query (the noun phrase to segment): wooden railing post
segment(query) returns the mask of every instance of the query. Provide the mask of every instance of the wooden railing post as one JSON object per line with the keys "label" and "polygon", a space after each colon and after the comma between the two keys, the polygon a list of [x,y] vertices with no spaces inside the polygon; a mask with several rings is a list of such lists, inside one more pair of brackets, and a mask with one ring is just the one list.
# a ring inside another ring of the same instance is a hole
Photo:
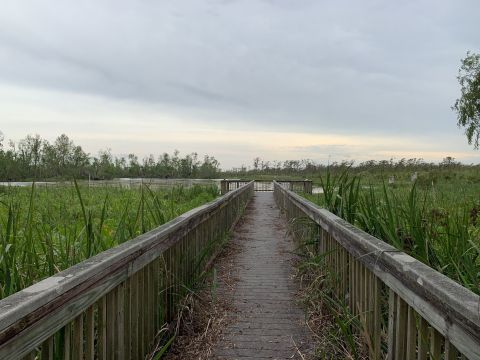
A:
{"label": "wooden railing post", "polygon": [[228,181],[224,179],[225,180],[221,180],[221,194],[223,195],[227,193],[228,191]]}
{"label": "wooden railing post", "polygon": [[313,185],[311,180],[307,180],[303,181],[303,192],[307,194],[312,194],[313,189]]}

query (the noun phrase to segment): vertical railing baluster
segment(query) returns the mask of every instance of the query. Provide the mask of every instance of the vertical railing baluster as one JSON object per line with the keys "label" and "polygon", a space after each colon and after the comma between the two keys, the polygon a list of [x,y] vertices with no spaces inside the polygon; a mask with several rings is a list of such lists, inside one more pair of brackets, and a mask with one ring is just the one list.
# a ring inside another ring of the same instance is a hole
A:
{"label": "vertical railing baluster", "polygon": [[125,286],[125,282],[123,282],[117,286],[116,295],[116,323],[115,344],[116,360],[125,360],[125,340],[124,336],[125,320]]}
{"label": "vertical railing baluster", "polygon": [[112,289],[106,296],[107,308],[106,335],[107,334],[106,344],[107,360],[115,360],[115,345],[116,347],[115,340],[116,330],[115,326],[116,312],[116,289]]}
{"label": "vertical railing baluster", "polygon": [[441,358],[441,349],[443,341],[443,337],[442,336],[437,330],[432,327],[430,327],[430,334],[431,338],[430,343],[430,356],[432,360],[440,360]]}
{"label": "vertical railing baluster", "polygon": [[452,344],[447,340],[445,342],[445,360],[456,360],[458,356],[458,352],[454,345]]}
{"label": "vertical railing baluster", "polygon": [[107,307],[106,296],[104,296],[97,302],[98,316],[98,356],[97,354],[99,360],[107,360]]}
{"label": "vertical railing baluster", "polygon": [[416,315],[414,309],[410,306],[408,306],[407,323],[406,349],[406,359],[415,359],[416,349],[416,341],[417,337],[416,324]]}
{"label": "vertical railing baluster", "polygon": [[84,332],[83,325],[83,313],[75,319],[73,323],[72,344],[72,360],[83,360],[83,343],[84,337],[83,330]]}
{"label": "vertical railing baluster", "polygon": [[396,344],[395,339],[397,315],[397,296],[393,290],[389,288],[389,299],[388,312],[389,310],[388,319],[388,334],[387,338],[388,344],[388,353],[387,360],[394,360],[395,358]]}
{"label": "vertical railing baluster", "polygon": [[63,329],[64,334],[63,355],[63,360],[70,360],[71,358],[71,323],[66,324]]}
{"label": "vertical railing baluster", "polygon": [[149,319],[150,319],[149,313],[150,305],[149,290],[150,282],[149,265],[147,265],[142,269],[143,273],[143,293],[142,295],[143,299],[143,303],[141,305],[142,309],[143,327],[143,346],[144,350],[143,355],[145,356],[148,352],[150,343],[149,339],[150,329],[150,323]]}
{"label": "vertical railing baluster", "polygon": [[138,353],[137,355],[138,359],[142,359],[145,355],[144,334],[144,306],[145,302],[144,293],[144,270],[143,268],[138,271],[138,285],[137,289],[138,293],[138,347]]}
{"label": "vertical railing baluster", "polygon": [[95,354],[95,310],[93,305],[86,310],[85,316],[85,324],[86,322],[85,331],[85,340],[86,345],[85,354],[85,360],[94,360]]}
{"label": "vertical railing baluster", "polygon": [[22,359],[24,360],[35,360],[36,358],[36,350],[35,350],[31,352]]}
{"label": "vertical railing baluster", "polygon": [[429,333],[428,324],[426,320],[421,317],[419,319],[419,328],[417,337],[418,345],[417,359],[420,360],[427,360],[428,358],[429,342]]}
{"label": "vertical railing baluster", "polygon": [[131,280],[131,326],[130,330],[131,338],[131,356],[133,359],[140,357],[139,332],[139,275],[139,271],[132,275]]}
{"label": "vertical railing baluster", "polygon": [[132,276],[131,274],[125,282],[124,301],[124,331],[123,329],[124,335],[124,342],[125,359],[131,359],[131,345],[132,337],[131,333],[132,325],[132,315],[131,311],[132,303],[132,299],[131,301],[132,295],[131,291],[132,289]]}
{"label": "vertical railing baluster", "polygon": [[373,343],[373,354],[372,359],[376,360],[380,360],[382,357],[381,349],[382,333],[381,323],[382,317],[382,283],[380,279],[373,275],[374,279],[374,288],[373,292],[374,300],[374,325],[372,341]]}
{"label": "vertical railing baluster", "polygon": [[41,350],[41,359],[44,360],[53,360],[54,358],[54,338],[55,337],[51,336],[49,338],[42,343]]}
{"label": "vertical railing baluster", "polygon": [[407,318],[407,305],[405,301],[401,297],[397,296],[397,314],[396,318],[395,341],[395,360],[400,360],[405,359],[406,351],[406,340]]}

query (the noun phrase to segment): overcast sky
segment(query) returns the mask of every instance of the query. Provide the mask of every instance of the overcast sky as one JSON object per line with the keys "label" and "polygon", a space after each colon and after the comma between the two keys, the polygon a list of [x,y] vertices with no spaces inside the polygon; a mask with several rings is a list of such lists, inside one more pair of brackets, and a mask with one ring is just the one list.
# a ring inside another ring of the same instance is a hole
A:
{"label": "overcast sky", "polygon": [[455,114],[450,108],[460,93],[456,78],[461,59],[468,50],[480,52],[480,0],[386,1],[257,0],[93,1],[1,1],[0,22],[0,129],[7,139],[18,140],[28,134],[37,133],[50,140],[64,132],[93,155],[100,149],[111,148],[114,154],[137,153],[141,155],[173,151],[207,153],[218,158],[224,168],[249,164],[256,155],[268,160],[309,158],[317,161],[378,159],[420,157],[437,162],[449,154],[465,162],[480,162],[479,152],[468,145],[462,130],[457,128]]}

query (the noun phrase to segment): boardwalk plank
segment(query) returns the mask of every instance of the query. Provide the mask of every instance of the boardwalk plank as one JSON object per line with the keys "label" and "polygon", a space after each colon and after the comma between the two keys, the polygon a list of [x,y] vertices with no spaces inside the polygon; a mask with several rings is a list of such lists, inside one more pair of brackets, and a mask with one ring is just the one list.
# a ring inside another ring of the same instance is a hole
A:
{"label": "boardwalk plank", "polygon": [[308,352],[312,342],[305,324],[305,316],[303,311],[295,301],[297,286],[291,277],[292,271],[291,265],[293,257],[292,252],[294,248],[293,240],[286,236],[286,222],[275,204],[272,193],[256,193],[244,216],[244,221],[238,226],[232,240],[240,244],[241,250],[236,256],[235,262],[238,270],[234,296],[234,310],[229,315],[232,320],[223,332],[223,338],[217,345],[214,351],[216,359],[301,359],[297,347],[303,353]]}

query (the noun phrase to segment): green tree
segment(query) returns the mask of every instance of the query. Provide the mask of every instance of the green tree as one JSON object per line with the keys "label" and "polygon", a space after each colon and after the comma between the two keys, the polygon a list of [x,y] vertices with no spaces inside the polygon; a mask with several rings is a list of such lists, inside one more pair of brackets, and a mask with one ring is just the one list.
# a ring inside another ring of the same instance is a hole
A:
{"label": "green tree", "polygon": [[217,177],[220,170],[219,165],[220,167],[220,163],[212,156],[205,155],[204,158],[203,163],[199,166],[198,173],[199,178],[215,178]]}
{"label": "green tree", "polygon": [[457,78],[461,87],[461,96],[456,101],[452,109],[457,112],[458,126],[465,128],[465,132],[469,144],[474,144],[474,148],[478,150],[480,135],[480,54],[467,52],[467,56],[462,60],[462,64]]}
{"label": "green tree", "polygon": [[40,136],[41,135],[36,134],[35,136],[27,135],[27,137],[21,140],[18,145],[18,149],[17,154],[20,167],[21,165],[22,177],[27,178],[32,177],[37,178],[38,174],[38,169],[41,159],[41,155],[42,149],[44,142]]}

